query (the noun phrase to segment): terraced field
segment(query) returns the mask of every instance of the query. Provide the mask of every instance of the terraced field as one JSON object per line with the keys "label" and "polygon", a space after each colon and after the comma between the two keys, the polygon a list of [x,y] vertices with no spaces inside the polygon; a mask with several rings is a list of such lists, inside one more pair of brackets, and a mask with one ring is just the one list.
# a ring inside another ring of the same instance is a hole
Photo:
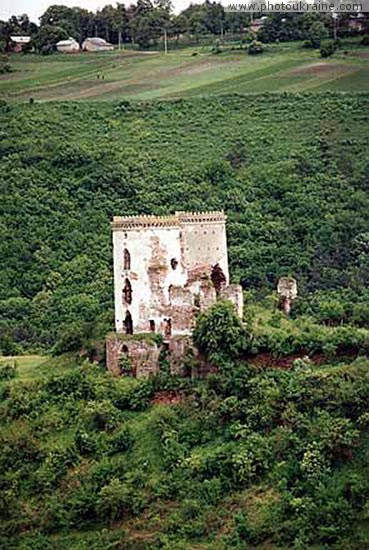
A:
{"label": "terraced field", "polygon": [[292,91],[299,92],[308,90],[365,91],[369,86],[369,48],[337,52],[333,58],[326,60],[321,59],[318,52],[304,49],[298,43],[270,46],[262,56],[248,56],[244,51],[227,49],[219,55],[211,54],[208,47],[195,49],[191,48],[170,53],[166,56],[158,52],[110,52],[98,54],[76,54],[68,56],[60,54],[44,57],[33,55],[12,57],[11,62],[14,72],[0,77],[0,97],[4,99],[22,101],[32,98],[36,100],[100,100],[132,99],[144,100],[230,93],[242,93],[272,91]]}

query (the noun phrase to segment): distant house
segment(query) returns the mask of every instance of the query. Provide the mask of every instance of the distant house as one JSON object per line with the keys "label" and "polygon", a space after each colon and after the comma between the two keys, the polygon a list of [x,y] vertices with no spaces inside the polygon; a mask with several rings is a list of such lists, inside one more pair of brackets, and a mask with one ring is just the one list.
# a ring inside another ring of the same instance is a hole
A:
{"label": "distant house", "polygon": [[264,23],[266,18],[268,17],[264,16],[263,17],[255,19],[254,20],[250,22],[249,29],[252,33],[257,34],[259,30],[260,30]]}
{"label": "distant house", "polygon": [[356,15],[351,15],[348,24],[350,30],[354,32],[361,32],[365,30],[365,19],[362,13],[360,13]]}
{"label": "distant house", "polygon": [[16,53],[20,53],[26,45],[30,43],[32,37],[28,36],[11,36],[10,38],[10,42],[8,48],[11,51]]}
{"label": "distant house", "polygon": [[57,50],[62,53],[74,53],[79,51],[80,49],[79,43],[74,39],[74,38],[70,37],[66,40],[63,40],[59,41],[56,45]]}
{"label": "distant house", "polygon": [[98,37],[94,37],[90,38],[86,38],[82,45],[82,49],[86,51],[94,52],[105,51],[110,51],[114,50],[114,46],[103,39]]}

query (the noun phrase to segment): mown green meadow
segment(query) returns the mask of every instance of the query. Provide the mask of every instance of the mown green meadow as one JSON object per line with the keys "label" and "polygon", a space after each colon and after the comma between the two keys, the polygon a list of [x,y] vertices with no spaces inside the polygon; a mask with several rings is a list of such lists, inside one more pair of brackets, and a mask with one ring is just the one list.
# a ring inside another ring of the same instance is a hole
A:
{"label": "mown green meadow", "polygon": [[217,55],[212,54],[208,46],[170,51],[168,55],[153,51],[144,52],[134,51],[64,55],[60,53],[45,57],[33,55],[22,56],[13,55],[10,59],[14,72],[9,75],[0,76],[0,98],[22,101],[31,98],[44,101],[55,100],[102,100],[133,99],[144,100],[230,93],[243,93],[273,91],[279,92],[288,91],[300,92],[310,90],[364,91],[368,89],[369,79],[369,49],[362,47],[354,48],[349,44],[346,50],[344,45],[331,59],[321,59],[318,50],[303,49],[301,43],[269,45],[261,56],[251,56],[244,50],[225,48],[223,52]]}

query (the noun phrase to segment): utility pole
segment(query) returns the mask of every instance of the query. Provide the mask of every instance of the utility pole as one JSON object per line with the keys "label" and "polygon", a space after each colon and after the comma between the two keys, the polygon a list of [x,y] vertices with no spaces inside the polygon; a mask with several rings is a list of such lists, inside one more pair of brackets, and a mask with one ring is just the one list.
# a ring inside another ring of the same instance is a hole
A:
{"label": "utility pole", "polygon": [[168,29],[164,28],[164,50],[165,56],[168,52],[168,48],[167,37],[167,30]]}
{"label": "utility pole", "polygon": [[338,19],[339,16],[337,12],[332,12],[333,24],[333,39],[336,40],[337,40]]}
{"label": "utility pole", "polygon": [[118,32],[118,37],[119,51],[121,50],[122,34],[120,29]]}

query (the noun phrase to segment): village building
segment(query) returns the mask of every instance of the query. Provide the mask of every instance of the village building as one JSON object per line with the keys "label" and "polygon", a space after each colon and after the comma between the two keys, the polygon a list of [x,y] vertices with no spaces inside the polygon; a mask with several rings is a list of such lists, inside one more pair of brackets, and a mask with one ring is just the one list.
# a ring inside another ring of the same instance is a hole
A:
{"label": "village building", "polygon": [[250,22],[249,29],[249,31],[253,33],[253,34],[257,34],[262,27],[263,27],[264,23],[267,18],[267,16],[262,16],[264,17],[254,19]]}
{"label": "village building", "polygon": [[114,49],[114,45],[101,38],[97,37],[93,37],[89,38],[84,39],[86,40],[82,43],[82,49],[85,51],[92,52],[113,51]]}
{"label": "village building", "polygon": [[[242,317],[243,300],[241,286],[229,284],[229,277],[226,232],[226,215],[222,212],[177,212],[168,216],[144,216],[114,217],[112,224],[113,241],[115,313],[115,323],[116,333],[107,340],[107,359],[109,369],[119,374],[119,357],[124,353],[130,355],[130,349],[150,363],[149,372],[155,371],[158,353],[150,343],[152,352],[148,360],[149,349],[141,336],[145,334],[160,334],[177,362],[191,338],[197,315],[215,303],[220,296],[233,302],[238,315]],[[142,362],[140,358],[135,366],[142,371]],[[128,335],[141,335],[136,340]]]}
{"label": "village building", "polygon": [[74,38],[70,37],[66,40],[63,40],[59,41],[56,45],[57,51],[61,52],[62,53],[75,53],[80,51],[80,45]]}
{"label": "village building", "polygon": [[21,53],[26,46],[31,43],[31,37],[29,36],[12,36],[11,35],[10,40],[8,47],[9,51],[16,53]]}

